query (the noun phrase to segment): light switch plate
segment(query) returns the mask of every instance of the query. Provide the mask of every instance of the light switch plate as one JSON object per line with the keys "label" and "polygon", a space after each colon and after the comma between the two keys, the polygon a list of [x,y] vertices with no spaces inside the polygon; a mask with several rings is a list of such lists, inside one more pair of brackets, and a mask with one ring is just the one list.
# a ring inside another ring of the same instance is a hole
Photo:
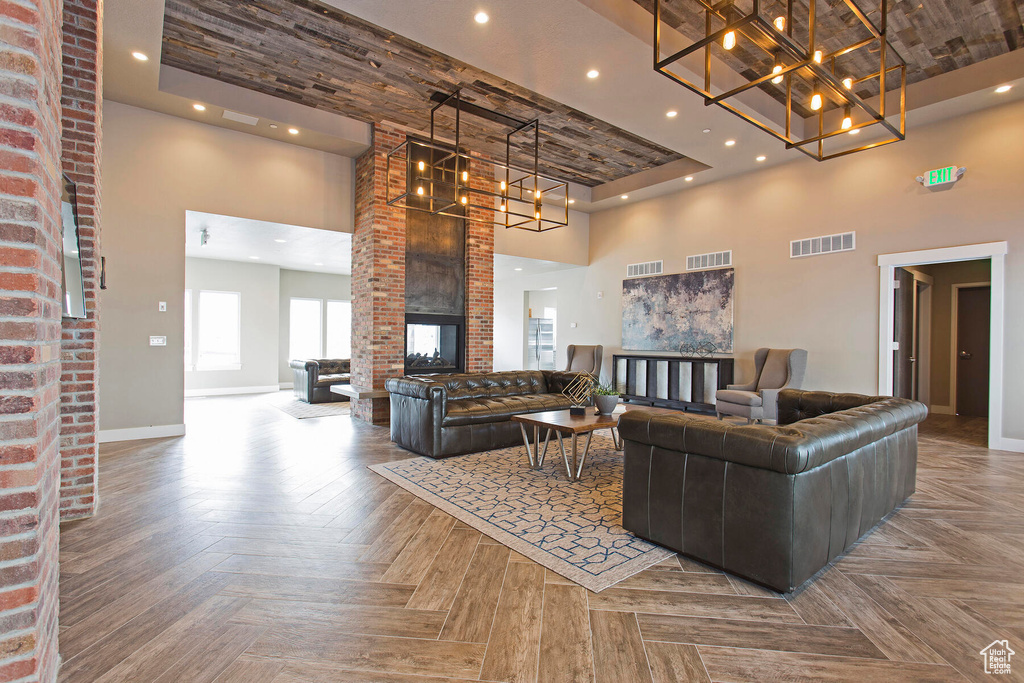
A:
{"label": "light switch plate", "polygon": [[570,323],[570,328],[577,328],[578,324],[579,323],[573,322]]}
{"label": "light switch plate", "polygon": [[164,301],[160,301],[158,305],[158,310],[161,312],[166,312],[167,310],[167,303]]}
{"label": "light switch plate", "polygon": [[604,292],[602,291],[598,291],[597,294],[597,299],[601,300],[602,298],[603,300]]}
{"label": "light switch plate", "polygon": [[149,336],[149,342],[150,346],[167,346],[167,336]]}

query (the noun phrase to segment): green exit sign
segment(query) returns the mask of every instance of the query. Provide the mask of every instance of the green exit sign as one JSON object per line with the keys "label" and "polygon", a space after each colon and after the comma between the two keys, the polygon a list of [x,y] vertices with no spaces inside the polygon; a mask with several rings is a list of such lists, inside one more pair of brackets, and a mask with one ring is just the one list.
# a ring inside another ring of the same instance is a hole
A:
{"label": "green exit sign", "polygon": [[958,179],[957,168],[956,166],[942,168],[928,171],[923,175],[922,184],[926,187],[945,184],[954,182]]}

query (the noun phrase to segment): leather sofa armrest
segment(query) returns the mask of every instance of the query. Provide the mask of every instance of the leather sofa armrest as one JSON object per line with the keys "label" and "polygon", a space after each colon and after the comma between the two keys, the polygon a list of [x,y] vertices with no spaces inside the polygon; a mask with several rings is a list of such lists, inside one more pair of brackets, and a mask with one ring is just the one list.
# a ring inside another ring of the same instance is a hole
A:
{"label": "leather sofa armrest", "polygon": [[446,405],[447,392],[444,384],[435,380],[409,377],[387,379],[384,387],[391,393],[427,400],[439,400]]}
{"label": "leather sofa armrest", "polygon": [[[549,393],[561,394],[579,375],[588,375],[589,373],[574,371],[556,371],[544,370],[543,372]],[[595,382],[598,378],[594,378]]]}
{"label": "leather sofa armrest", "polygon": [[291,360],[289,364],[290,368],[298,370],[305,370],[309,372],[319,369],[319,363],[315,360]]}

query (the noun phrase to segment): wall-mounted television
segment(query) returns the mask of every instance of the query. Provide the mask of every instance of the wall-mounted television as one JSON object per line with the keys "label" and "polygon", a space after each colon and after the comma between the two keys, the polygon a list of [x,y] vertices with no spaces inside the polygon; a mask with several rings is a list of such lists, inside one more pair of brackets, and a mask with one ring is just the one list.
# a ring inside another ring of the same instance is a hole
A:
{"label": "wall-mounted television", "polygon": [[76,185],[64,174],[63,179],[63,193],[61,209],[62,221],[62,316],[69,318],[86,318],[84,283],[80,249]]}

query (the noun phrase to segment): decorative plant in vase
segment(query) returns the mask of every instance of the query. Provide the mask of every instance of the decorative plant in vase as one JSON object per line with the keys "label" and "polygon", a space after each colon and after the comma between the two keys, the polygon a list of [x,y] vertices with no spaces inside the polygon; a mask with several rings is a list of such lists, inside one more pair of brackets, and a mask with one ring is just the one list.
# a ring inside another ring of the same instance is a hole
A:
{"label": "decorative plant in vase", "polygon": [[607,415],[613,412],[619,400],[619,392],[610,384],[595,384],[592,393],[593,399],[596,406],[598,414],[602,414]]}

